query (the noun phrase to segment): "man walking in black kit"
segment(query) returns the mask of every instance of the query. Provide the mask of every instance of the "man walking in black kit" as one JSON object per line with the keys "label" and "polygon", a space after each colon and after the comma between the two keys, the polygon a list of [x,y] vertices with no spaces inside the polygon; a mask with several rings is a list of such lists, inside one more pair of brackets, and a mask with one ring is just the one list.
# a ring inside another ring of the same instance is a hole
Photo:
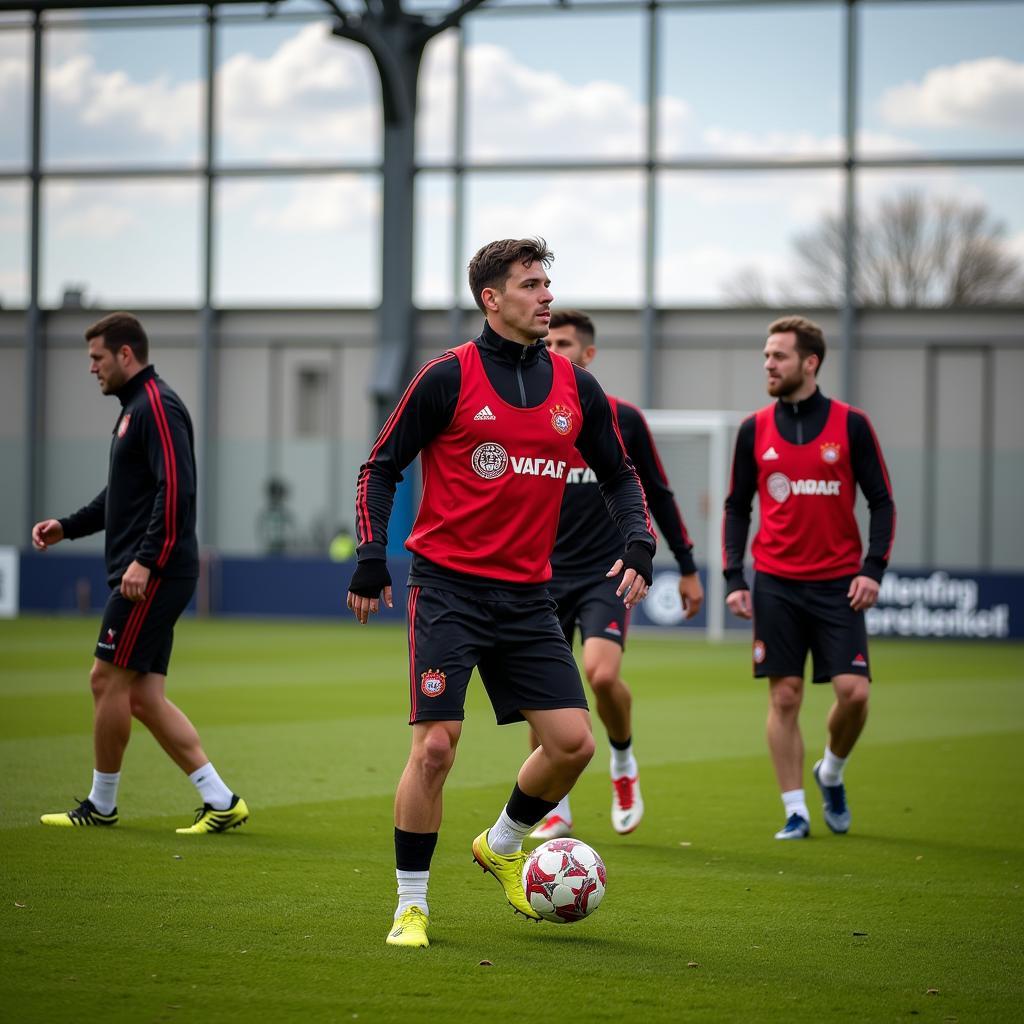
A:
{"label": "man walking in black kit", "polygon": [[442,792],[461,735],[466,690],[472,669],[478,668],[499,725],[527,719],[541,742],[521,767],[510,798],[493,825],[471,843],[476,862],[499,881],[510,905],[529,918],[539,918],[522,892],[523,839],[570,789],[593,755],[594,742],[579,673],[546,589],[567,469],[576,448],[595,471],[626,546],[608,574],[622,577],[616,592],[627,610],[645,597],[650,582],[655,544],[641,486],[620,445],[606,396],[591,376],[545,347],[552,297],[546,268],[553,258],[542,239],[500,240],[480,249],[469,265],[469,285],[486,320],[481,336],[429,362],[418,372],[382,430],[360,472],[357,494],[358,560],[347,603],[362,624],[392,595],[385,559],[387,525],[397,482],[415,455],[420,454],[424,493],[407,546],[413,553],[408,605],[411,751],[395,797],[395,838],[398,902],[387,944],[410,947],[427,947],[429,869],[442,817]]}
{"label": "man walking in black kit", "polygon": [[196,529],[196,478],[192,424],[186,407],[149,364],[148,339],[139,319],[128,313],[112,313],[86,330],[91,371],[104,394],[117,396],[122,406],[112,436],[107,487],[90,503],[68,518],[42,520],[32,528],[32,542],[38,550],[104,530],[107,573],[111,591],[102,622],[90,679],[94,700],[95,771],[89,796],[70,811],[42,815],[42,824],[53,826],[113,826],[119,821],[116,806],[122,759],[129,740],[133,715],[148,728],[169,757],[190,777],[203,802],[192,825],[175,830],[186,835],[219,832],[244,824],[249,814],[246,803],[224,784],[203,750],[197,732],[186,716],[165,697],[166,676],[172,650],[174,625],[194,593],[199,568]]}

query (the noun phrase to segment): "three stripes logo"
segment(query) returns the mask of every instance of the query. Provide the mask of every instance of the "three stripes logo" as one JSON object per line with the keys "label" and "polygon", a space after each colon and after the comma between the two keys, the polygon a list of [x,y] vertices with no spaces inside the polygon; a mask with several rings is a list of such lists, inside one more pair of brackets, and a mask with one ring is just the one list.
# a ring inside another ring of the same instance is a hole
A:
{"label": "three stripes logo", "polygon": [[474,417],[474,421],[492,421],[496,420],[496,417],[490,409],[489,405],[486,405],[478,411]]}

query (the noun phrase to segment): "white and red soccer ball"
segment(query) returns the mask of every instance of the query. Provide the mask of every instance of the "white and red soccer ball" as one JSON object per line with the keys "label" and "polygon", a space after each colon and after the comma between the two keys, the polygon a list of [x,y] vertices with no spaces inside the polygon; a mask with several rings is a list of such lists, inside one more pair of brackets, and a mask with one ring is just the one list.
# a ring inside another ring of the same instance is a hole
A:
{"label": "white and red soccer ball", "polygon": [[606,891],[606,868],[600,856],[589,845],[572,838],[562,838],[545,842],[532,851],[526,861],[523,871],[523,887],[528,904],[545,920],[555,923],[572,923],[584,919],[600,905]]}

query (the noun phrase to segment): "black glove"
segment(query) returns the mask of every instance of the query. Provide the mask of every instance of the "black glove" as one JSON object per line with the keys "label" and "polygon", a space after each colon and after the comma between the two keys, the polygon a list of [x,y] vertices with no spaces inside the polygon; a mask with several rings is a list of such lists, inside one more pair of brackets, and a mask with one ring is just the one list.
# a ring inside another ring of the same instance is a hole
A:
{"label": "black glove", "polygon": [[643,578],[648,587],[652,584],[653,576],[653,556],[649,548],[645,544],[634,542],[627,545],[623,560],[624,564],[624,570],[633,569]]}
{"label": "black glove", "polygon": [[391,586],[392,582],[385,559],[367,559],[358,563],[354,572],[348,590],[358,596],[377,600],[385,587]]}

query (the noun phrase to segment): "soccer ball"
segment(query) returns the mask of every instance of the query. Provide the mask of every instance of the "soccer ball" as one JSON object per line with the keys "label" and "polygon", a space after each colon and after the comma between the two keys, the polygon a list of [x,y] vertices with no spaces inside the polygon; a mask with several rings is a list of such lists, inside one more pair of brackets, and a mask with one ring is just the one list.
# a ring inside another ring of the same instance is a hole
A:
{"label": "soccer ball", "polygon": [[562,838],[545,842],[532,851],[525,863],[523,871],[523,887],[528,904],[545,920],[555,923],[570,923],[582,920],[596,910],[604,897],[606,886],[606,867],[597,852],[584,843],[572,838]]}

